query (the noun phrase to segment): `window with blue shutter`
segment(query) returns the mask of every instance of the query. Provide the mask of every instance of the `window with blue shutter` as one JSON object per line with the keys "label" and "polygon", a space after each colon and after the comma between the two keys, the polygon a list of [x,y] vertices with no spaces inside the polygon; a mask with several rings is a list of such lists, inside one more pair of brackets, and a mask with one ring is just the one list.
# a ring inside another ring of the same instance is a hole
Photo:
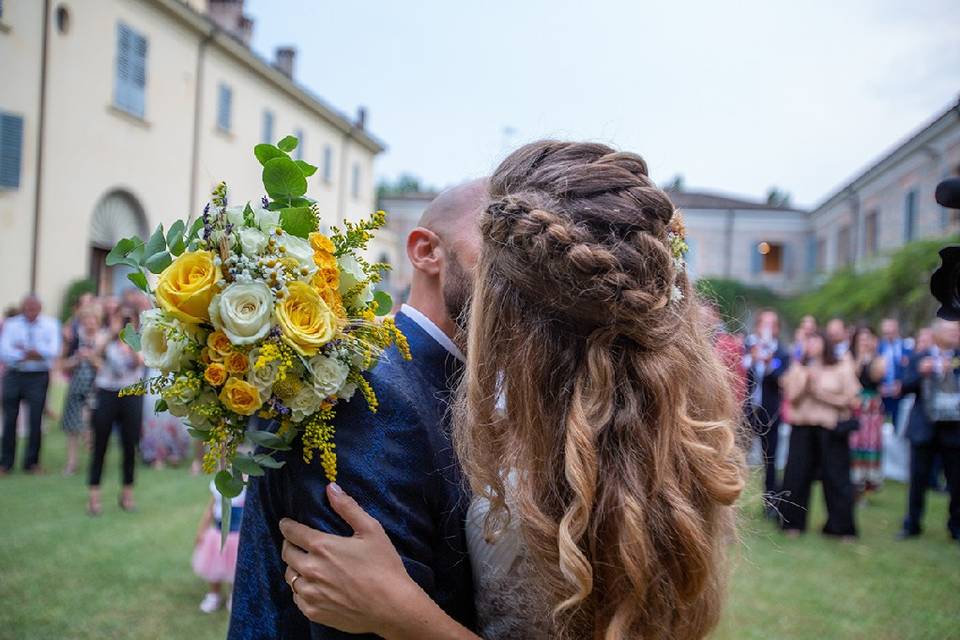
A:
{"label": "window with blue shutter", "polygon": [[751,270],[751,274],[755,276],[759,275],[763,269],[763,256],[761,253],[759,244],[752,244],[750,252]]}
{"label": "window with blue shutter", "polygon": [[146,38],[123,23],[117,23],[117,40],[116,71],[114,93],[114,106],[142,119],[145,113],[146,60],[148,47]]}
{"label": "window with blue shutter", "polygon": [[904,208],[904,238],[905,242],[909,242],[913,240],[915,236],[916,218],[916,190],[911,190],[905,195]]}
{"label": "window with blue shutter", "polygon": [[333,151],[331,145],[325,145],[323,152],[322,174],[322,178],[325,183],[330,183],[332,179]]}
{"label": "window with blue shutter", "polygon": [[807,238],[806,245],[806,273],[811,274],[816,273],[818,269],[818,243],[816,237],[812,236]]}
{"label": "window with blue shutter", "polygon": [[20,181],[22,158],[23,128],[23,120],[22,116],[6,113],[0,113],[0,188],[15,189],[19,187]]}
{"label": "window with blue shutter", "polygon": [[358,163],[354,163],[352,167],[351,192],[353,198],[355,199],[359,198],[360,192],[360,167]]}
{"label": "window with blue shutter", "polygon": [[263,115],[263,127],[261,139],[264,144],[273,144],[274,116],[270,110],[264,110]]}
{"label": "window with blue shutter", "polygon": [[297,129],[294,134],[298,141],[298,145],[294,152],[294,159],[299,160],[303,160],[304,156],[305,141],[304,132],[302,129]]}
{"label": "window with blue shutter", "polygon": [[220,83],[218,87],[217,125],[222,131],[229,132],[231,128],[232,104],[232,89],[224,83]]}

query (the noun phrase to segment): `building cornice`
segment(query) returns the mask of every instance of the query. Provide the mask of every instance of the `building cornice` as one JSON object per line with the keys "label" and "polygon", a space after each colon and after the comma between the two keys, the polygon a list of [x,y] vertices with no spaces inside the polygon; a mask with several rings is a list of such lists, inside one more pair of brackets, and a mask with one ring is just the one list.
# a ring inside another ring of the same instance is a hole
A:
{"label": "building cornice", "polygon": [[911,155],[922,150],[947,129],[960,121],[960,100],[959,100],[925,127],[910,136],[855,178],[837,190],[825,200],[811,211],[811,216],[815,217],[822,211],[850,198],[868,184],[882,175],[898,163],[906,159]]}
{"label": "building cornice", "polygon": [[181,0],[143,0],[161,8],[204,37],[209,37],[213,44],[268,82],[300,103],[345,135],[374,154],[384,151],[386,147],[380,140],[359,127],[345,115],[341,114],[311,92],[275,68],[241,42],[218,26],[209,18],[197,12]]}

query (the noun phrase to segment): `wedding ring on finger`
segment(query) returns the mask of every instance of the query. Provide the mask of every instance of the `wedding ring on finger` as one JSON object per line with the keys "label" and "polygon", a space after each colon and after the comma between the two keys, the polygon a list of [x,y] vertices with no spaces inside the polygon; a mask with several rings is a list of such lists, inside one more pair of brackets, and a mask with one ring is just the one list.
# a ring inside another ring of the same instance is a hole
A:
{"label": "wedding ring on finger", "polygon": [[296,574],[292,579],[289,584],[289,585],[291,589],[295,595],[297,593],[295,587],[296,582],[301,576],[300,574]]}

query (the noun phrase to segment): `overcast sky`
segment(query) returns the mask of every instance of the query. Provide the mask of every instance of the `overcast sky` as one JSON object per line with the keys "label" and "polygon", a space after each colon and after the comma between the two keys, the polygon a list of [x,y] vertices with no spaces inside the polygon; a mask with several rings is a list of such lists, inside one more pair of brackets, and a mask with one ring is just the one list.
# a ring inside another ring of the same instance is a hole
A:
{"label": "overcast sky", "polygon": [[792,192],[795,204],[814,205],[904,137],[936,116],[960,95],[960,4],[955,0],[805,0],[692,1],[534,0],[463,2],[444,0],[329,2],[318,0],[248,0],[247,13],[256,19],[254,47],[266,56],[279,44],[293,44],[299,49],[296,78],[343,112],[353,113],[358,105],[367,106],[369,129],[389,147],[377,160],[377,175],[392,178],[405,171],[438,188],[490,172],[508,149],[542,137],[598,140],[645,156],[658,183],[683,173],[688,187],[761,197],[772,184]]}

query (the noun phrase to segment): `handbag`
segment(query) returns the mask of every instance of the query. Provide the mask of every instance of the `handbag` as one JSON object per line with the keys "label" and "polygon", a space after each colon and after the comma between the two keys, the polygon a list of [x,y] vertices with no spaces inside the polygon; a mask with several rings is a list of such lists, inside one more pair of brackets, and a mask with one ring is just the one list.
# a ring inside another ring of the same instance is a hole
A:
{"label": "handbag", "polygon": [[860,429],[860,420],[856,417],[852,417],[844,420],[839,420],[834,430],[833,430],[836,435],[847,435]]}
{"label": "handbag", "polygon": [[925,413],[931,422],[955,422],[960,421],[960,393],[955,374],[940,378],[930,377],[924,379],[922,386]]}

